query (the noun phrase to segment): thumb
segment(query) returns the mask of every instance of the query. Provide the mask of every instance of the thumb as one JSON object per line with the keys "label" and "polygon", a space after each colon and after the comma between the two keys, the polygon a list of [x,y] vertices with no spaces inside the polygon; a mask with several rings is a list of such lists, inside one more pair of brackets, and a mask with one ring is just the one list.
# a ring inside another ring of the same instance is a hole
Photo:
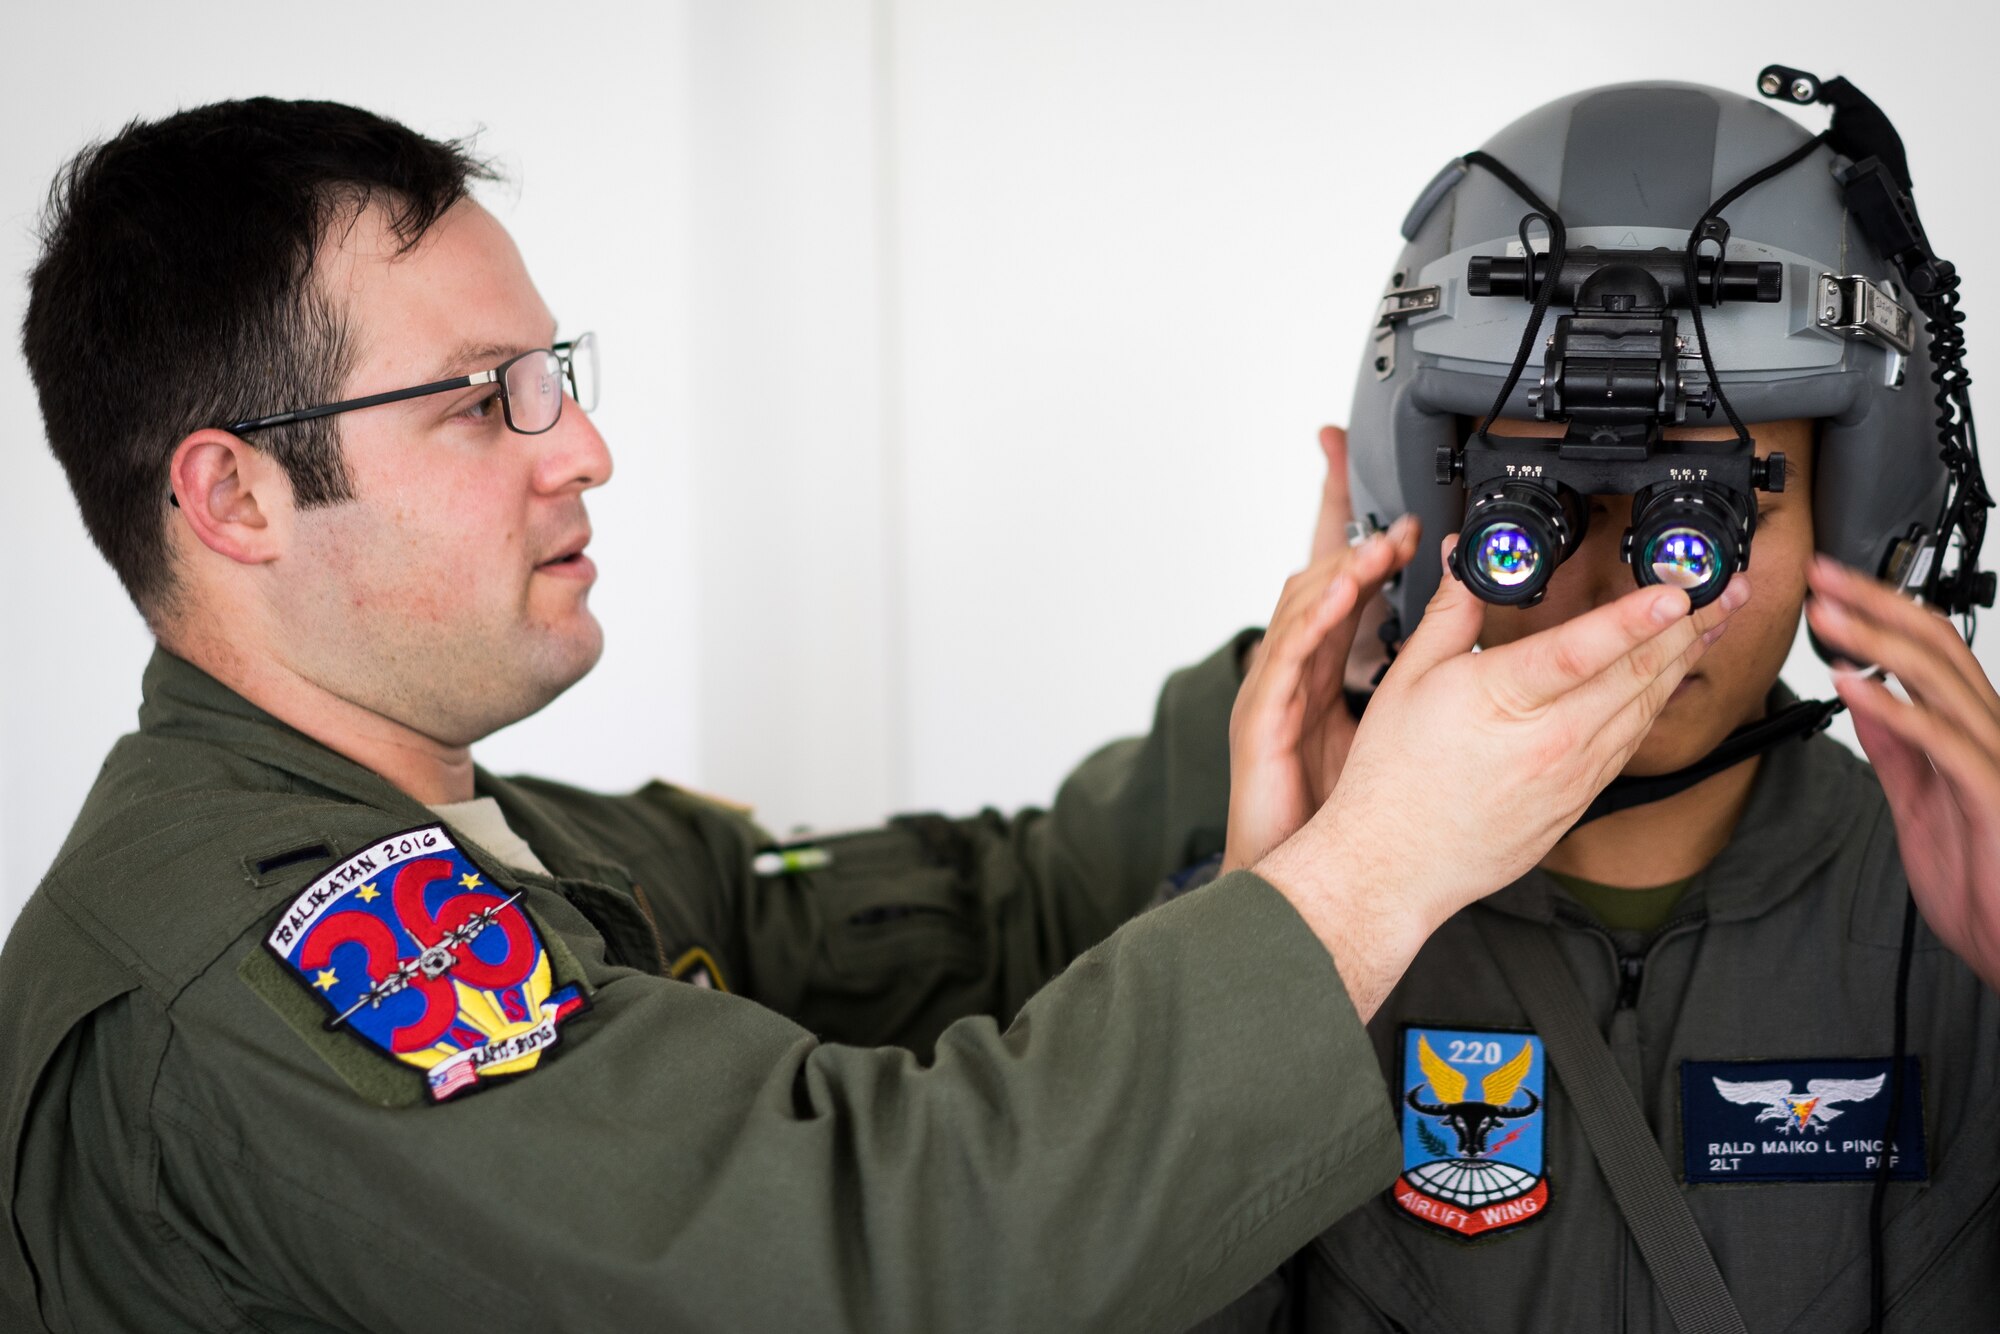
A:
{"label": "thumb", "polygon": [[1450,569],[1450,555],[1458,540],[1457,533],[1448,535],[1441,544],[1442,566],[1439,585],[1414,632],[1409,637],[1395,664],[1398,669],[1410,662],[1410,670],[1420,674],[1449,658],[1467,653],[1475,646],[1482,631],[1486,606]]}
{"label": "thumb", "polygon": [[1316,562],[1346,546],[1348,526],[1353,518],[1348,479],[1347,435],[1342,427],[1329,425],[1319,431],[1319,444],[1326,463],[1320,510],[1314,530],[1311,552],[1311,562]]}

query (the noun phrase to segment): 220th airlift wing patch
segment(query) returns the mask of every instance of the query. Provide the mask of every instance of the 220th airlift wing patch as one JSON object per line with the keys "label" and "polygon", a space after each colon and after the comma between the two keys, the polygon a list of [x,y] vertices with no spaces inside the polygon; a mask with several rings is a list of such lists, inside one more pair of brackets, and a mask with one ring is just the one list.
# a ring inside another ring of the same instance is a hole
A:
{"label": "220th airlift wing patch", "polygon": [[1549,1187],[1544,1164],[1544,1062],[1541,1040],[1533,1034],[1484,1030],[1404,1028],[1401,1123],[1405,1167],[1392,1189],[1393,1204],[1416,1220],[1462,1238],[1486,1236],[1532,1222],[1548,1211]]}
{"label": "220th airlift wing patch", "polygon": [[329,1030],[349,1030],[393,1058],[424,1072],[430,1098],[438,1103],[493,1079],[528,1073],[557,1040],[559,1025],[587,1004],[576,985],[556,989],[548,950],[515,895],[498,888],[438,824],[382,839],[314,880],[289,906],[267,937],[268,948],[327,1006]]}

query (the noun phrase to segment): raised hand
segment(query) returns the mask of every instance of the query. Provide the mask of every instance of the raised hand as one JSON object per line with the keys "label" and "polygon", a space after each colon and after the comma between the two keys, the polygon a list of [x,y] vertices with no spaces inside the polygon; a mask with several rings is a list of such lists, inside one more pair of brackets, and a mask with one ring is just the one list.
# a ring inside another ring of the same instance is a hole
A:
{"label": "raised hand", "polygon": [[1852,713],[1856,733],[1885,790],[1913,897],[1932,931],[1988,984],[2000,991],[2000,696],[1957,631],[1942,617],[1875,580],[1821,557],[1809,571],[1808,619],[1823,644],[1857,661],[1877,664],[1902,685],[1910,701],[1898,700],[1879,679],[1853,671],[1836,671],[1835,688]]}
{"label": "raised hand", "polygon": [[1264,637],[1252,654],[1231,717],[1231,801],[1223,870],[1246,867],[1299,829],[1332,793],[1357,726],[1340,687],[1360,620],[1384,583],[1413,558],[1420,535],[1418,522],[1407,516],[1350,550],[1345,531],[1350,516],[1344,431],[1326,426],[1319,435],[1328,466],[1310,566],[1287,581]]}
{"label": "raised hand", "polygon": [[1748,583],[1739,575],[1719,600],[1689,616],[1686,594],[1669,587],[1645,587],[1544,632],[1474,655],[1485,607],[1460,582],[1446,577],[1362,719],[1333,795],[1303,829],[1259,862],[1255,869],[1285,894],[1329,947],[1357,1008],[1370,1015],[1429,933],[1460,908],[1512,881],[1538,862],[1634,753],[1676,686],[1748,596]]}

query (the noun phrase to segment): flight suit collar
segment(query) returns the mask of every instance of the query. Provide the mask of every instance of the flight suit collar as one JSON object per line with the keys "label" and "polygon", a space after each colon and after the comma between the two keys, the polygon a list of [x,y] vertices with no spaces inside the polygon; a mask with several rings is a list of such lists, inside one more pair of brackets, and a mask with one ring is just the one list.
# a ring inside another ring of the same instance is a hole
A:
{"label": "flight suit collar", "polygon": [[524,838],[556,878],[593,880],[621,886],[629,885],[630,875],[625,863],[604,857],[559,810],[524,787],[475,765],[475,794],[494,798],[515,833]]}
{"label": "flight suit collar", "polygon": [[[1787,740],[1763,755],[1746,806],[1724,850],[1697,875],[1685,902],[1701,907],[1710,922],[1743,921],[1761,916],[1804,887],[1838,851],[1845,837],[1858,832],[1862,787],[1850,781],[1850,769],[1859,764],[1838,743],[1819,733],[1800,740]],[[1484,901],[1488,906],[1514,916],[1548,924],[1572,902],[1549,875],[1537,868]],[[1773,691],[1768,704],[1773,712],[1796,702],[1797,696],[1780,682]]]}
{"label": "flight suit collar", "polygon": [[475,767],[475,792],[495,799],[513,830],[533,848],[565,894],[593,923],[607,942],[612,960],[646,971],[665,974],[670,967],[662,930],[626,863],[602,856],[598,845],[586,839],[560,810],[525,787]]}
{"label": "flight suit collar", "polygon": [[416,824],[433,822],[438,818],[429,808],[374,772],[346,758],[254,704],[223,683],[163,647],[156,647],[142,678],[142,701],[138,715],[142,734],[196,740],[267,765],[293,777]]}
{"label": "flight suit collar", "polygon": [[[158,646],[144,673],[139,717],[142,734],[199,740],[275,769],[312,786],[383,812],[403,828],[435,823],[440,815],[380,776],[280,720],[186,660]],[[510,823],[542,859],[561,893],[579,908],[606,937],[615,959],[653,971],[663,955],[656,928],[634,904],[632,878],[623,865],[595,854],[557,814],[520,788],[475,767],[475,792],[496,797]],[[524,878],[537,878],[488,856],[484,864],[496,882],[517,890]]]}

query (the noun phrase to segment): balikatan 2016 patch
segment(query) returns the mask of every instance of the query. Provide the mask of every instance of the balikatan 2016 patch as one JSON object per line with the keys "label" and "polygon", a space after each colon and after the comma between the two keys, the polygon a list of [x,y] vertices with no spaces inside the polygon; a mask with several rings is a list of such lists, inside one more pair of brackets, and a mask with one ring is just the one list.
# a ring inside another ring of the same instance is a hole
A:
{"label": "balikatan 2016 patch", "polygon": [[[1855,1182],[1875,1180],[1888,1131],[1892,1059],[1888,1058],[1717,1062],[1687,1061],[1682,1064],[1682,1119],[1685,1179],[1691,1183]],[[1914,1181],[1928,1178],[1919,1058],[1906,1055],[1890,1167],[1892,1179]]]}
{"label": "balikatan 2016 patch", "polygon": [[1535,1221],[1548,1211],[1551,1190],[1545,1167],[1545,1061],[1541,1040],[1531,1032],[1407,1027],[1403,1029],[1401,1120],[1404,1169],[1392,1188],[1393,1205],[1418,1221],[1463,1239],[1489,1236]]}
{"label": "balikatan 2016 patch", "polygon": [[371,845],[314,880],[288,907],[267,937],[267,947],[328,1007],[328,1029],[353,1033],[387,1055],[424,1073],[430,1098],[438,1103],[497,1079],[529,1073],[557,1041],[560,1025],[587,1005],[577,985],[556,987],[548,951],[520,902],[458,848],[442,824],[402,832]]}

